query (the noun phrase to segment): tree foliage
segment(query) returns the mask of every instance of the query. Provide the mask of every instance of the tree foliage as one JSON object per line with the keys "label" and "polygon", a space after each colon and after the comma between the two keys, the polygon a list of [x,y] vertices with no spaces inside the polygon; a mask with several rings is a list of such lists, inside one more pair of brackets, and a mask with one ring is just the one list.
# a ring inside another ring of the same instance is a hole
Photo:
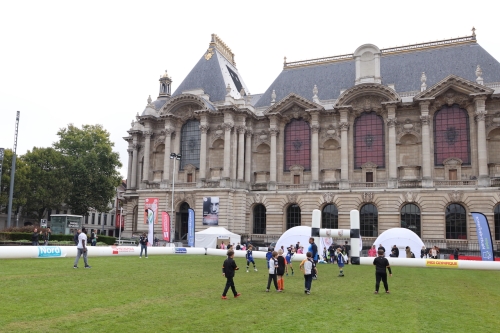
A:
{"label": "tree foliage", "polygon": [[83,125],[81,129],[71,124],[66,128],[60,129],[58,133],[60,140],[54,144],[54,148],[62,154],[66,162],[65,173],[69,179],[70,185],[66,203],[74,214],[85,215],[91,208],[100,211],[107,211],[109,203],[115,194],[116,188],[121,183],[121,177],[116,168],[121,167],[118,153],[112,151],[114,144],[110,141],[108,132],[99,125]]}
{"label": "tree foliage", "polygon": [[66,174],[66,160],[62,154],[53,148],[40,148],[34,147],[32,151],[29,151],[21,157],[22,161],[27,165],[29,171],[27,175],[29,189],[26,194],[26,203],[24,209],[28,217],[32,217],[38,220],[44,218],[46,210],[55,208],[56,209],[60,208],[67,198],[71,184]]}

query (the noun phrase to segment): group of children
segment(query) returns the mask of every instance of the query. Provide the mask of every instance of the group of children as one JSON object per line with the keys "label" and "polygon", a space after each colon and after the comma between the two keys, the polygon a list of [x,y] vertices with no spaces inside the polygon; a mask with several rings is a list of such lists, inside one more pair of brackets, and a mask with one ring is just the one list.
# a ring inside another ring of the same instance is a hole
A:
{"label": "group of children", "polygon": [[[269,250],[266,256],[269,274],[266,292],[270,291],[272,281],[277,292],[282,292],[284,289],[284,274],[288,275],[288,265],[290,265],[293,274],[293,268],[291,262],[291,258],[293,254],[292,246],[286,250],[288,251],[286,257],[283,257],[283,248],[276,251]],[[227,254],[228,258],[224,262],[222,269],[222,273],[227,279],[226,285],[221,299],[227,299],[226,292],[231,288],[235,298],[239,297],[241,294],[236,291],[233,280],[234,276],[234,271],[239,269],[234,260],[234,250],[228,250]],[[375,294],[378,294],[380,282],[383,282],[387,294],[389,290],[387,279],[386,268],[392,277],[392,272],[387,258],[385,258],[383,249],[378,249],[378,256],[374,259],[373,263],[376,267],[376,279]],[[301,263],[299,267],[304,274],[304,291],[309,296],[311,288],[313,277],[317,276],[318,271],[311,251],[306,253],[306,258]],[[343,268],[347,260],[346,255],[342,253],[342,248],[337,248],[335,253],[336,259],[339,269],[339,277],[344,277]],[[246,257],[247,261],[247,273],[249,270],[249,264],[252,263],[256,272],[257,270],[252,253],[252,246],[250,245],[247,251]]]}

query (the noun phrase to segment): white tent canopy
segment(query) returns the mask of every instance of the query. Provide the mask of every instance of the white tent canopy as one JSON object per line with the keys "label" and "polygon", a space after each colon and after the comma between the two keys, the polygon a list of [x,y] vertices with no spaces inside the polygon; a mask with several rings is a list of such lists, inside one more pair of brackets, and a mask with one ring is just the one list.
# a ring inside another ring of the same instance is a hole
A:
{"label": "white tent canopy", "polygon": [[[300,245],[304,247],[304,255],[307,251],[309,246],[309,239],[311,236],[311,227],[307,226],[297,226],[287,230],[279,239],[275,246],[275,250],[280,249],[282,245],[285,250],[291,245],[295,246],[298,241],[300,242]],[[319,254],[322,255],[323,251],[323,247],[329,248],[329,247],[333,242],[332,238],[320,237],[320,243],[315,245],[317,245]]]}
{"label": "white tent canopy", "polygon": [[212,248],[216,248],[218,238],[219,239],[223,239],[225,244],[232,243],[236,244],[241,242],[241,236],[237,234],[233,233],[229,231],[223,227],[210,227],[206,229],[195,233],[195,247]]}
{"label": "white tent canopy", "polygon": [[391,249],[395,244],[399,250],[399,257],[404,258],[406,257],[405,246],[409,246],[411,250],[415,255],[416,259],[420,257],[420,251],[424,244],[418,235],[412,231],[408,229],[404,228],[393,228],[383,232],[376,240],[374,244],[377,249],[381,243],[386,250],[385,254],[387,257],[391,253]]}

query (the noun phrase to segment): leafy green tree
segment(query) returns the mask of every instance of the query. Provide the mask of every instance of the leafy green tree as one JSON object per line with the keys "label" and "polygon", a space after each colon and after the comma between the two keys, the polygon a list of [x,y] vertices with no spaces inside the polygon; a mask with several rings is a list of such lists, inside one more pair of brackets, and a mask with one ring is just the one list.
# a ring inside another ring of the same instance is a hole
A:
{"label": "leafy green tree", "polygon": [[54,208],[60,208],[67,199],[71,184],[66,173],[66,160],[62,154],[53,148],[40,148],[34,147],[32,151],[29,151],[24,155],[21,158],[27,166],[29,171],[27,175],[29,189],[26,194],[26,203],[23,209],[27,216],[38,220],[44,218],[46,210]]}
{"label": "leafy green tree", "polygon": [[[28,168],[21,158],[16,158],[16,170],[14,182],[13,200],[12,207],[13,212],[17,210],[18,207],[23,206],[26,202],[26,194],[28,191],[28,178],[27,180]],[[2,171],[0,189],[0,207],[1,211],[7,213],[8,207],[8,201],[10,190],[10,186],[12,163],[13,151],[10,149],[5,149],[4,159],[2,166]]]}
{"label": "leafy green tree", "polygon": [[114,144],[110,141],[108,132],[100,125],[83,125],[81,129],[70,123],[67,128],[60,129],[58,133],[60,140],[54,144],[54,148],[63,154],[67,162],[66,174],[71,182],[70,190],[66,203],[74,214],[85,215],[91,208],[101,211],[106,211],[109,203],[115,194],[116,188],[121,183],[121,177],[117,169],[121,166],[118,153],[112,151]]}

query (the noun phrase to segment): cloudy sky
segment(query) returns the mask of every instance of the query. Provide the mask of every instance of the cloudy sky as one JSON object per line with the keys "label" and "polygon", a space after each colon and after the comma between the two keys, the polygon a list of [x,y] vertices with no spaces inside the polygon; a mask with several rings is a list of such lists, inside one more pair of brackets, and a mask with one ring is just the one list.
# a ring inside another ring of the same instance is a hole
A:
{"label": "cloudy sky", "polygon": [[127,145],[123,139],[137,112],[143,112],[148,96],[157,97],[159,76],[167,69],[173,80],[173,92],[205,52],[212,33],[216,33],[233,51],[239,72],[252,94],[263,93],[282,70],[283,57],[293,61],[351,53],[362,44],[371,43],[384,48],[471,35],[471,28],[475,25],[478,42],[496,59],[500,59],[498,16],[500,2],[491,0],[481,2],[461,1],[259,1],[125,1],[27,1],[0,1],[1,52],[0,57],[0,147],[13,148],[16,110],[21,111],[17,154],[23,154],[35,147],[47,147],[57,140],[57,130],[71,124],[102,124],[109,132],[124,166],[120,171],[126,177]]}

